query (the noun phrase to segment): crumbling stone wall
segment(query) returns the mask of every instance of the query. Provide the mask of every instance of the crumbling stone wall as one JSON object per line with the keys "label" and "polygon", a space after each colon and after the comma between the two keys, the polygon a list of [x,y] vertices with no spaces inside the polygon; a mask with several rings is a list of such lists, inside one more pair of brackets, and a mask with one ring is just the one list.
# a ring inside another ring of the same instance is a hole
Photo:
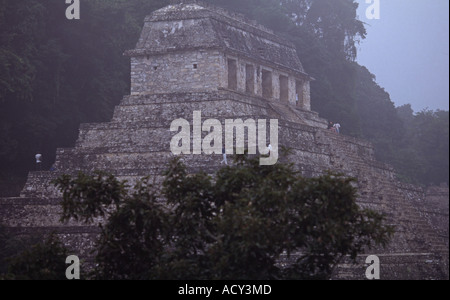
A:
{"label": "crumbling stone wall", "polygon": [[210,50],[201,50],[176,53],[171,53],[164,55],[160,55],[137,57],[131,57],[131,95],[151,93],[163,93],[169,90],[176,92],[199,91],[213,91],[224,85],[224,81],[220,74],[224,72],[224,65],[223,58],[218,51]]}

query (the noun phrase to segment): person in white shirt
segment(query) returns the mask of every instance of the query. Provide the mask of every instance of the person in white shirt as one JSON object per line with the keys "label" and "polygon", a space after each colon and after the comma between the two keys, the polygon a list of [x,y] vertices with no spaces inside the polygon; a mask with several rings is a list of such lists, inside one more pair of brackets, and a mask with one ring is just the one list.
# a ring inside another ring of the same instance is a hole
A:
{"label": "person in white shirt", "polygon": [[223,158],[223,159],[221,163],[222,164],[228,165],[227,158],[226,150],[224,146],[222,150]]}
{"label": "person in white shirt", "polygon": [[36,169],[37,171],[41,171],[42,169],[42,154],[37,154],[35,155],[36,163]]}
{"label": "person in white shirt", "polygon": [[335,123],[337,124],[334,124],[334,127],[337,133],[340,134],[340,129],[341,125],[339,123]]}

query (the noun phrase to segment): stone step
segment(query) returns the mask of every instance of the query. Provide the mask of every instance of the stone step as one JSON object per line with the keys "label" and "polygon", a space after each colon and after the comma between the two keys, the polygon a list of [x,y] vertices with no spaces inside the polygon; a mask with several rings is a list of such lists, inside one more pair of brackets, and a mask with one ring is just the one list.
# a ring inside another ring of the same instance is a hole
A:
{"label": "stone step", "polygon": [[287,105],[275,102],[269,102],[269,106],[274,110],[279,117],[280,118],[284,118],[289,121],[295,123],[300,123],[302,124],[309,125],[305,120],[301,118],[295,113],[291,110],[289,108]]}
{"label": "stone step", "polygon": [[[167,169],[169,161],[177,157],[169,152],[126,153],[120,152],[114,153],[103,153],[81,154],[73,154],[70,159],[57,161],[56,168],[61,172],[73,170],[84,170],[90,172],[96,170],[113,170],[120,174],[122,170],[145,170],[150,173],[157,169],[161,172]],[[179,156],[182,162],[189,168],[197,168],[205,170],[209,168],[215,169],[216,171],[222,167],[221,163],[223,159],[223,154],[211,155],[183,155]],[[233,160],[232,156],[228,154],[227,159],[231,165]]]}
{"label": "stone step", "polygon": [[[445,268],[449,265],[442,265],[442,257],[433,253],[402,253],[376,254],[380,260],[380,276],[382,280],[394,280],[398,279],[407,280],[438,280],[448,277],[448,273]],[[337,269],[336,274],[333,278],[336,280],[345,279],[349,279],[360,280],[366,280],[365,272],[368,266],[365,262],[365,260],[369,254],[358,256],[356,264],[352,264],[350,260],[346,259]]]}
{"label": "stone step", "polygon": [[[170,149],[170,141],[178,132],[170,131],[170,125],[155,127],[158,124],[150,122],[128,122],[124,123],[85,124],[81,126],[79,137],[76,143],[76,149],[93,148],[122,147],[123,151],[131,151],[136,148],[147,146],[153,151],[162,151]],[[280,122],[279,125],[279,143],[287,148],[302,147],[307,151],[311,148],[319,150],[320,148],[315,145],[313,132],[306,131],[302,131],[302,134],[293,134],[293,131],[298,129],[298,124],[293,127],[285,127],[290,124]],[[267,144],[271,141],[269,131],[271,123],[267,122]],[[200,130],[200,128],[190,128],[191,144],[193,143],[192,139],[194,130]],[[209,132],[202,132],[203,139]],[[246,116],[241,116],[244,121]],[[224,132],[225,128],[223,125],[222,129]]]}
{"label": "stone step", "polygon": [[112,121],[113,123],[132,122],[154,122],[163,125],[169,125],[174,120],[182,118],[187,120],[192,124],[193,114],[194,111],[200,111],[203,121],[210,119],[217,119],[222,122],[227,119],[235,120],[240,118],[245,119],[269,119],[273,117],[269,110],[260,106],[256,106],[230,100],[226,101],[219,101],[200,102],[191,103],[187,102],[161,103],[163,104],[150,103],[131,105],[121,105],[116,107]]}

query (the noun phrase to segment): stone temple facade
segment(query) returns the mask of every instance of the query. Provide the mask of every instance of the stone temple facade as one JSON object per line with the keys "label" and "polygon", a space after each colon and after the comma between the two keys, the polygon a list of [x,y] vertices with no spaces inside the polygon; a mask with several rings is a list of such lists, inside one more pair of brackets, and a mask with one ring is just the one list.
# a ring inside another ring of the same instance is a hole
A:
{"label": "stone temple facade", "polygon": [[305,73],[297,55],[294,46],[258,24],[247,22],[241,18],[225,12],[212,11],[193,3],[180,8],[176,6],[169,6],[158,11],[146,18],[144,28],[136,48],[125,53],[131,57],[131,96],[172,92],[214,92],[221,89],[229,89],[283,103],[288,103],[310,111],[309,83],[312,78]]}
{"label": "stone temple facade", "polygon": [[[59,175],[102,170],[132,182],[149,174],[159,179],[173,155],[170,150],[170,142],[175,133],[170,131],[171,121],[181,118],[192,121],[193,111],[201,111],[204,119],[217,119],[223,122],[227,119],[279,119],[279,144],[292,149],[291,161],[304,176],[318,176],[331,169],[358,178],[359,205],[385,213],[390,224],[395,225],[396,232],[392,242],[387,249],[379,249],[360,257],[357,265],[343,264],[336,275],[336,279],[365,279],[365,260],[368,255],[378,255],[381,261],[381,279],[448,279],[448,211],[448,188],[423,189],[398,182],[395,178],[395,171],[388,165],[376,161],[372,145],[368,142],[326,131],[327,122],[311,110],[310,83],[313,79],[305,72],[293,45],[282,39],[273,32],[239,15],[192,1],[171,5],[156,11],[146,18],[144,27],[136,48],[125,52],[131,59],[131,92],[116,108],[111,123],[81,124],[78,141],[73,149],[57,149],[56,172],[30,172],[27,182],[19,197],[0,199],[0,223],[5,225],[9,232],[20,235],[30,235],[55,231],[81,259],[89,259],[89,252],[99,230],[94,226],[86,226],[73,222],[61,224],[59,219],[61,195],[50,182]],[[220,168],[221,155],[183,155],[183,160],[191,172],[202,170],[212,174]]]}

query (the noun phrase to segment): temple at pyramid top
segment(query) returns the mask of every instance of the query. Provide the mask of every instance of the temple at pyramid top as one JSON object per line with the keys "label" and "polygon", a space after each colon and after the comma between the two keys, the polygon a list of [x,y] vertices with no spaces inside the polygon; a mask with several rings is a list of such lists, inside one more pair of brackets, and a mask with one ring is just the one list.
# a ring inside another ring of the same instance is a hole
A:
{"label": "temple at pyramid top", "polygon": [[240,15],[193,0],[185,0],[180,3],[167,6],[154,12],[145,18],[145,24],[135,49],[126,51],[125,55],[131,57],[131,95],[184,92],[201,92],[216,91],[222,89],[235,91],[296,106],[302,109],[310,110],[310,83],[312,79],[304,70],[293,44],[279,37],[272,31]]}

